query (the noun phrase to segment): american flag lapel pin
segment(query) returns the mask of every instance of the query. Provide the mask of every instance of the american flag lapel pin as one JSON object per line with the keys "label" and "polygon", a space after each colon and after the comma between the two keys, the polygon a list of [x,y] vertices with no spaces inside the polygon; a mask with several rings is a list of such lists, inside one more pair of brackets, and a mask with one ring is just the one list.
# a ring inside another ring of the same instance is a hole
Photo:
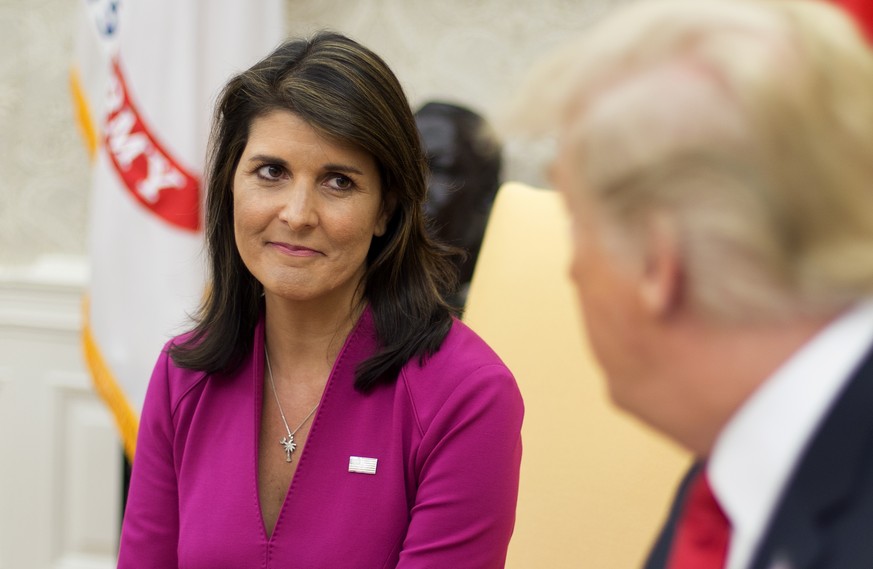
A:
{"label": "american flag lapel pin", "polygon": [[354,456],[350,456],[348,470],[351,473],[358,473],[374,475],[376,473],[377,463],[378,459],[374,458],[362,457]]}

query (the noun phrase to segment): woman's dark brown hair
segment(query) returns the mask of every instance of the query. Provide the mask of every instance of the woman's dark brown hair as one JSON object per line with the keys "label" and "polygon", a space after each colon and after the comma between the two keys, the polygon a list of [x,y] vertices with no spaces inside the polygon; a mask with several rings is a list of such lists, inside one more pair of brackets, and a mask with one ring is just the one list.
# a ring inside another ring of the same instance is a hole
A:
{"label": "woman's dark brown hair", "polygon": [[356,42],[338,33],[322,32],[307,40],[290,40],[254,66],[231,79],[222,92],[217,105],[209,151],[206,214],[206,238],[210,265],[209,292],[196,317],[192,333],[170,351],[177,366],[211,373],[233,371],[250,351],[261,304],[262,288],[243,263],[235,245],[232,188],[233,177],[254,120],[274,110],[286,110],[298,115],[327,138],[356,145],[372,154],[380,171],[383,202],[395,206],[385,234],[373,239],[368,255],[362,294],[373,314],[381,351],[358,366],[355,388],[367,392],[380,383],[394,381],[403,365],[413,357],[424,358],[438,349],[450,328],[452,313],[442,296],[453,288],[455,278],[446,248],[428,239],[422,214],[426,193],[427,168],[413,116],[398,80],[381,58]]}

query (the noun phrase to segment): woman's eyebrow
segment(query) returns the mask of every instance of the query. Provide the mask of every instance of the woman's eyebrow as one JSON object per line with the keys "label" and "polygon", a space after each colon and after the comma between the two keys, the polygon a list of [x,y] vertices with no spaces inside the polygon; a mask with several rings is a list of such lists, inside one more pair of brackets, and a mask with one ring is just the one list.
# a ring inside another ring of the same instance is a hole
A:
{"label": "woman's eyebrow", "polygon": [[352,173],[360,175],[365,174],[362,170],[355,166],[344,164],[335,163],[331,163],[323,166],[323,170],[335,171],[347,173]]}
{"label": "woman's eyebrow", "polygon": [[257,154],[247,158],[246,162],[259,162],[273,164],[284,167],[287,167],[288,165],[287,161],[282,158],[275,156],[263,154]]}

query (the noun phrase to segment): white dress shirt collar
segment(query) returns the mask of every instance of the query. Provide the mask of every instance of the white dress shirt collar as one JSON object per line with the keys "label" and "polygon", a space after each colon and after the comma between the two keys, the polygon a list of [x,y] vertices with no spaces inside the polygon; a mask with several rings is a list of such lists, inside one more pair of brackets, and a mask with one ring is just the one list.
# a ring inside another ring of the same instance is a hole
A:
{"label": "white dress shirt collar", "polygon": [[873,300],[860,304],[837,318],[792,356],[742,405],[719,435],[708,462],[707,471],[714,493],[731,522],[732,532],[726,569],[743,569],[749,565],[782,490],[822,419],[873,343]]}

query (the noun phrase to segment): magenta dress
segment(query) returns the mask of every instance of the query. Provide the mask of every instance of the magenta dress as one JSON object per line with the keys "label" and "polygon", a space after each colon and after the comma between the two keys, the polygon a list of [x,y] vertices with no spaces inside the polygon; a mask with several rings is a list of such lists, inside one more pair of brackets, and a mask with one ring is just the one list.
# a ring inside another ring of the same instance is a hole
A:
{"label": "magenta dress", "polygon": [[266,536],[258,499],[257,464],[263,382],[264,348],[263,317],[256,328],[252,353],[233,375],[213,375],[177,368],[164,349],[152,375],[143,411],[119,554],[119,568],[190,569],[296,568],[305,569],[371,569],[395,568],[482,569],[503,567],[515,517],[521,450],[522,400],[513,376],[491,349],[465,325],[456,321],[438,353],[420,365],[417,358],[405,365],[397,381],[365,395],[353,389],[355,367],[377,349],[372,315],[366,309],[340,352],[326,386],[297,469],[271,538]]}

